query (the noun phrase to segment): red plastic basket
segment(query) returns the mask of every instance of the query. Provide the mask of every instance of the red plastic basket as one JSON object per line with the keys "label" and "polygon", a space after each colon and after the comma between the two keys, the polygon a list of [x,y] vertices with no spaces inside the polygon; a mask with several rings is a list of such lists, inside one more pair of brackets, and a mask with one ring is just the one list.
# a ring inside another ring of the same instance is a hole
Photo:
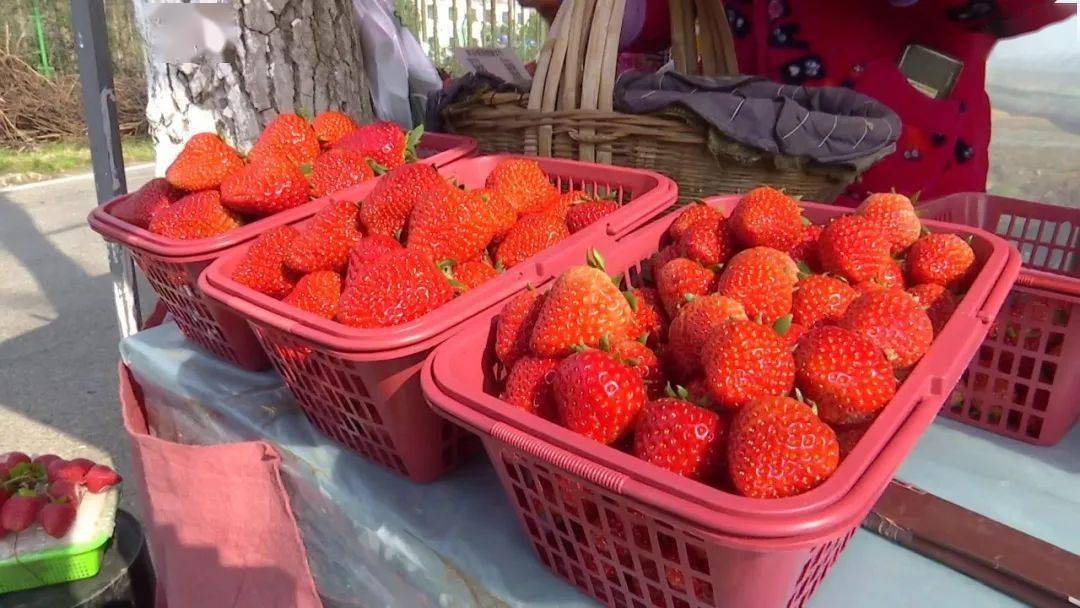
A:
{"label": "red plastic basket", "polygon": [[[542,562],[586,593],[609,606],[800,606],[807,600],[934,416],[986,332],[1018,273],[1020,256],[1002,240],[977,229],[927,222],[930,230],[970,234],[981,266],[979,276],[932,347],[833,476],[806,494],[777,500],[751,499],[731,494],[681,477],[510,406],[493,396],[498,374],[491,340],[498,307],[478,316],[432,354],[425,365],[421,386],[435,411],[479,434],[522,524]],[[610,273],[624,273],[633,284],[639,279],[641,262],[660,249],[674,213],[628,235],[598,243]],[[825,205],[805,204],[806,215],[818,223],[845,211]],[[584,258],[583,249],[559,251],[565,266]],[[727,197],[706,201],[729,212],[739,198]]]}
{"label": "red plastic basket", "polygon": [[[385,329],[357,329],[316,317],[237,284],[228,277],[247,248],[239,247],[210,266],[200,279],[199,287],[211,298],[249,321],[271,360],[314,425],[337,442],[417,482],[431,481],[458,463],[469,435],[437,416],[425,405],[419,382],[419,369],[430,350],[458,331],[464,321],[500,303],[540,277],[539,270],[563,248],[581,248],[582,244],[606,238],[607,234],[630,230],[652,219],[675,202],[677,195],[673,181],[652,172],[556,159],[536,159],[557,186],[610,194],[624,206],[591,226],[414,322]],[[442,168],[439,172],[470,188],[481,186],[489,173],[503,157],[475,157]]]}
{"label": "red plastic basket", "polygon": [[1080,209],[1061,207],[984,194],[958,194],[922,204],[919,209],[921,216],[984,228],[1011,241],[1020,250],[1024,267],[994,325],[945,408],[943,415],[1005,436],[1040,445],[1052,445],[1061,440],[1080,416],[1080,281]]}
{"label": "red plastic basket", "polygon": [[[198,276],[208,264],[230,248],[253,239],[270,227],[292,222],[309,216],[331,198],[359,198],[371,191],[373,181],[270,217],[261,219],[219,236],[190,241],[165,238],[117,219],[109,210],[126,197],[120,197],[94,209],[88,219],[90,226],[108,240],[119,244],[127,249],[184,334],[190,339],[215,355],[247,369],[258,370],[267,368],[270,362],[245,321],[203,296],[197,286]],[[474,154],[477,142],[467,137],[434,133],[423,135],[418,147],[420,162],[440,167]]]}

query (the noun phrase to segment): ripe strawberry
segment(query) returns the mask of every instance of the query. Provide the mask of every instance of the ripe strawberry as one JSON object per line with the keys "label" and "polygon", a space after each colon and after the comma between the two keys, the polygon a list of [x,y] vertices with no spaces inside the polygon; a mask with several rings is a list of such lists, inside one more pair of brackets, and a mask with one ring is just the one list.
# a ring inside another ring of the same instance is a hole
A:
{"label": "ripe strawberry", "polygon": [[440,264],[457,293],[463,293],[476,288],[488,280],[498,275],[497,270],[488,263],[480,260],[468,260],[463,262],[444,266]]}
{"label": "ripe strawberry", "polygon": [[890,256],[889,242],[878,223],[859,215],[847,215],[838,218],[824,228],[818,240],[818,251],[822,267],[825,271],[843,276],[853,285],[873,278],[878,275],[894,261]]}
{"label": "ripe strawberry", "polygon": [[849,425],[842,425],[833,427],[839,446],[839,455],[842,461],[854,449],[858,442],[869,429],[872,423],[873,419],[872,420],[861,424]]}
{"label": "ripe strawberry", "polygon": [[647,343],[654,347],[661,342],[666,341],[668,320],[656,288],[648,287],[632,289],[629,301],[635,317],[635,328],[633,335],[640,337],[644,335],[648,337]]}
{"label": "ripe strawberry", "polygon": [[[53,461],[60,460],[60,457],[54,454],[39,454],[33,458],[31,462],[34,464],[39,464],[47,470]],[[4,475],[0,473],[0,481],[4,480]]]}
{"label": "ripe strawberry", "polygon": [[58,501],[64,500],[73,505],[77,506],[80,501],[79,493],[80,483],[76,483],[66,479],[58,479],[48,485],[46,495],[51,499]]}
{"label": "ripe strawberry", "polygon": [[803,233],[799,242],[789,250],[789,256],[798,263],[803,264],[813,271],[819,270],[821,265],[817,242],[823,230],[821,226],[814,224],[808,224],[803,227]]}
{"label": "ripe strawberry", "polygon": [[798,385],[806,397],[817,405],[819,417],[831,424],[849,424],[863,422],[883,408],[895,394],[896,382],[892,368],[882,352],[867,339],[849,330],[834,326],[820,326],[809,331],[801,340],[795,351]]}
{"label": "ripe strawberry", "polygon": [[95,494],[100,493],[120,483],[122,479],[116,471],[106,465],[98,464],[94,464],[88,471],[85,477],[85,486],[88,491]]}
{"label": "ripe strawberry", "polygon": [[768,247],[786,252],[802,240],[805,233],[800,208],[794,199],[782,192],[768,187],[759,187],[747,193],[734,208],[728,221],[735,238],[746,247]]}
{"label": "ripe strawberry", "polygon": [[341,276],[334,271],[322,270],[305,275],[297,282],[295,287],[282,301],[299,309],[327,319],[333,319],[336,314],[342,288]]}
{"label": "ripe strawberry", "polygon": [[743,305],[734,299],[716,294],[696,298],[685,305],[674,318],[669,328],[668,338],[669,342],[668,353],[680,379],[688,379],[701,372],[701,351],[707,339],[725,320],[748,320]]}
{"label": "ripe strawberry", "polygon": [[226,178],[244,167],[244,162],[237,152],[214,133],[200,133],[193,136],[185,145],[177,157],[166,171],[166,180],[174,187],[190,192],[214,189],[218,188]]}
{"label": "ripe strawberry", "polygon": [[855,290],[861,294],[874,291],[891,288],[904,288],[904,282],[903,271],[899,263],[891,259],[888,263],[882,267],[872,276],[868,279],[854,285]]}
{"label": "ripe strawberry", "polygon": [[713,291],[716,281],[716,276],[713,271],[691,260],[684,258],[675,258],[661,267],[656,277],[657,290],[664,308],[668,315],[674,317],[678,312],[690,299],[708,294]]}
{"label": "ripe strawberry", "polygon": [[281,157],[272,155],[266,155],[254,161],[225,179],[221,186],[221,201],[224,206],[238,213],[255,216],[265,216],[298,206],[310,200],[311,188],[307,178],[298,167]]}
{"label": "ripe strawberry", "polygon": [[[623,437],[631,428],[646,399],[644,382],[639,374],[607,353],[595,350],[588,350],[572,354],[557,366],[553,388],[560,419],[565,427],[601,443],[610,445]],[[555,297],[549,296],[548,305]]]}
{"label": "ripe strawberry", "polygon": [[701,362],[710,396],[715,403],[731,409],[739,408],[760,397],[788,394],[794,386],[795,374],[795,364],[789,345],[770,327],[746,320],[724,321],[705,341],[701,356]]}
{"label": "ripe strawberry", "polygon": [[570,206],[564,218],[568,229],[571,234],[575,233],[596,222],[619,209],[620,205],[616,201],[599,199],[580,202]]}
{"label": "ripe strawberry", "polygon": [[495,251],[496,262],[505,268],[509,268],[529,258],[566,238],[570,234],[565,224],[556,217],[548,214],[534,214],[521,217],[518,221],[509,231],[497,247]]}
{"label": "ripe strawberry", "polygon": [[269,230],[257,238],[234,269],[231,276],[234,281],[257,291],[275,298],[282,298],[292,290],[295,285],[295,277],[285,266],[284,261],[290,245],[299,233],[292,226],[284,225]]}
{"label": "ripe strawberry", "polygon": [[647,403],[640,413],[634,434],[634,455],[645,461],[685,477],[708,482],[717,480],[722,476],[726,457],[727,421],[716,413],[680,399],[667,398]]}
{"label": "ripe strawberry", "polygon": [[556,369],[561,361],[557,359],[524,356],[513,363],[506,381],[501,399],[522,410],[552,421],[556,420],[557,413],[553,389]]}
{"label": "ripe strawberry", "polygon": [[557,279],[544,300],[531,334],[530,345],[532,352],[542,357],[560,357],[570,354],[574,346],[580,345],[595,348],[599,347],[602,337],[614,342],[621,338],[630,337],[634,327],[634,316],[626,298],[602,270],[586,266],[578,266],[567,270]]}
{"label": "ripe strawberry", "polygon": [[417,200],[431,189],[448,188],[449,184],[429,165],[421,164],[409,164],[389,171],[379,179],[369,197],[361,204],[360,218],[368,233],[397,237],[402,231]]}
{"label": "ripe strawberry", "polygon": [[83,483],[87,472],[91,469],[94,463],[81,459],[78,461],[69,461],[61,459],[57,459],[51,463],[47,469],[47,479],[51,482],[62,479],[70,481],[77,484]]}
{"label": "ripe strawberry", "polygon": [[889,241],[892,255],[898,254],[909,248],[919,237],[922,229],[922,225],[909,198],[901,194],[895,193],[880,193],[870,195],[857,209],[858,214],[876,221],[882,228],[886,237]]}
{"label": "ripe strawberry", "polygon": [[14,451],[7,452],[0,456],[0,464],[5,465],[8,470],[12,469],[19,464],[32,462],[30,457],[25,453]]}
{"label": "ripe strawberry", "polygon": [[418,199],[409,218],[406,248],[422,253],[435,261],[448,260],[460,262],[479,256],[500,228],[494,218],[502,212],[499,198],[483,192],[466,192],[453,188],[445,187],[430,190]]}
{"label": "ripe strawberry", "polygon": [[0,508],[0,528],[10,532],[20,533],[30,527],[35,521],[40,510],[47,500],[34,490],[23,488],[14,493]]}
{"label": "ripe strawberry", "polygon": [[530,349],[529,344],[533,327],[539,314],[545,296],[541,296],[535,289],[529,289],[520,293],[508,302],[496,319],[496,326],[495,351],[498,358],[505,366],[511,367],[515,361],[529,353]]}
{"label": "ripe strawberry", "polygon": [[850,330],[866,338],[883,352],[895,369],[905,369],[917,363],[929,348],[933,339],[933,326],[927,314],[915,299],[900,288],[888,288],[864,294],[853,301],[839,322],[840,326]]}
{"label": "ripe strawberry", "polygon": [[301,273],[309,273],[321,270],[343,271],[348,260],[350,252],[361,236],[357,221],[359,210],[356,203],[346,200],[335,200],[314,215],[308,223],[298,229],[298,234],[289,246],[284,262],[288,268]]}
{"label": "ripe strawberry", "polygon": [[313,196],[320,197],[343,190],[374,178],[374,172],[364,156],[358,152],[348,149],[334,149],[322,153],[316,158],[311,172],[308,177],[311,187]]}
{"label": "ripe strawberry", "polygon": [[735,255],[721,273],[717,283],[717,293],[733,298],[743,304],[749,317],[771,325],[778,319],[792,312],[793,291],[798,279],[798,268],[794,261],[782,251],[765,247],[757,247],[744,250]]}
{"label": "ripe strawberry", "polygon": [[801,278],[793,297],[792,312],[792,321],[809,329],[820,323],[836,323],[858,295],[855,289],[845,282],[827,275],[811,275]]}
{"label": "ripe strawberry", "polygon": [[326,110],[316,115],[311,124],[318,140],[323,147],[330,147],[347,134],[359,128],[358,124],[349,116],[339,111],[333,110]]}
{"label": "ripe strawberry", "polygon": [[388,236],[377,234],[360,238],[349,252],[345,285],[349,285],[358,279],[368,268],[374,262],[384,254],[393,251],[403,249],[402,245],[396,240]]}
{"label": "ripe strawberry", "polygon": [[191,193],[177,201],[167,208],[160,211],[152,218],[149,227],[150,231],[166,237],[183,240],[190,240],[206,238],[222,234],[240,226],[243,220],[234,212],[222,206],[219,193],[213,190]]}
{"label": "ripe strawberry", "polygon": [[267,124],[248,154],[248,163],[255,163],[276,156],[295,166],[312,163],[320,152],[319,140],[314,130],[307,120],[293,113],[285,113],[277,116]]}
{"label": "ripe strawberry", "polygon": [[486,186],[501,193],[510,203],[520,215],[541,212],[558,204],[559,194],[537,161],[525,159],[508,159],[499,162],[486,179]]}
{"label": "ripe strawberry", "polygon": [[935,335],[941,332],[956,309],[957,303],[955,296],[944,286],[930,283],[913,286],[907,291],[926,312],[931,321]]}
{"label": "ripe strawberry", "polygon": [[665,381],[662,367],[656,352],[637,340],[629,338],[623,338],[610,345],[612,355],[635,370],[642,378],[645,384],[647,396],[661,396],[664,392]]}
{"label": "ripe strawberry", "polygon": [[704,219],[712,219],[723,218],[722,214],[714,208],[700,201],[696,202],[686,206],[682,213],[676,218],[668,228],[668,232],[674,241],[681,239],[683,233],[695,224]]}
{"label": "ripe strawberry", "polygon": [[715,266],[727,262],[735,252],[736,248],[729,226],[729,222],[720,216],[700,221],[685,230],[676,245],[681,256],[699,263],[705,266]]}
{"label": "ripe strawberry", "polygon": [[421,126],[407,133],[394,123],[384,121],[361,126],[340,138],[332,147],[352,149],[371,159],[379,166],[388,170],[396,168],[415,158],[415,148],[423,132]]}
{"label": "ripe strawberry", "polygon": [[645,272],[645,276],[654,283],[659,274],[660,270],[669,262],[680,257],[677,244],[673,243],[663,247],[643,264]]}
{"label": "ripe strawberry", "polygon": [[59,539],[67,535],[75,521],[77,513],[75,505],[64,502],[50,502],[41,507],[37,515],[37,520],[48,536]]}
{"label": "ripe strawberry", "polygon": [[405,249],[387,253],[374,262],[358,280],[346,286],[339,303],[337,320],[347,325],[364,328],[399,325],[417,319],[452,299],[454,291],[446,278],[432,261],[423,255],[411,250]]}
{"label": "ripe strawberry", "polygon": [[834,431],[817,417],[808,405],[787,397],[775,396],[755,400],[736,413],[729,430],[727,460],[731,477],[737,491],[742,495],[754,498],[780,498],[801,494],[815,487],[832,475],[839,463],[839,446]]}
{"label": "ripe strawberry", "polygon": [[952,288],[963,288],[974,275],[976,258],[973,250],[969,244],[955,234],[937,233],[927,235],[916,241],[909,251],[907,258],[907,269],[909,278],[913,284],[932,283]]}
{"label": "ripe strawberry", "polygon": [[119,202],[110,208],[110,213],[119,219],[141,228],[147,228],[153,216],[159,211],[167,207],[183,196],[183,193],[172,186],[164,178],[156,178],[151,180]]}

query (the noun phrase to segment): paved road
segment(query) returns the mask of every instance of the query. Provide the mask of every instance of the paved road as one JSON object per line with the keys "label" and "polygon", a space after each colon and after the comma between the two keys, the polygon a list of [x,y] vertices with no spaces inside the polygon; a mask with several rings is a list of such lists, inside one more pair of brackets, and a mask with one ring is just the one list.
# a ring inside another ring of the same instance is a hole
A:
{"label": "paved road", "polygon": [[[121,425],[117,401],[116,372],[118,334],[104,242],[88,228],[85,219],[95,203],[93,180],[88,176],[78,176],[0,190],[0,453],[14,448],[33,453],[51,452],[66,456],[84,455],[95,460],[112,461],[122,474],[129,472],[127,441]],[[134,189],[152,177],[152,167],[140,167],[128,173],[129,188]]]}

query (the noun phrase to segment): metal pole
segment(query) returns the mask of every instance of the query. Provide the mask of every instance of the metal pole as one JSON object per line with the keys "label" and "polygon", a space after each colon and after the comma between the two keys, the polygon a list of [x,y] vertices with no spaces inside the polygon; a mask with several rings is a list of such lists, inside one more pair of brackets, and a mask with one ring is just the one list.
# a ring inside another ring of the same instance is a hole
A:
{"label": "metal pole", "polygon": [[[103,0],[71,0],[72,16],[75,33],[84,115],[87,127],[98,205],[127,192],[126,180],[116,112],[111,59],[109,51]],[[122,338],[136,333],[141,325],[141,317],[133,263],[127,252],[111,242],[108,246],[108,255],[119,325]]]}
{"label": "metal pole", "polygon": [[38,39],[39,54],[40,60],[40,69],[42,74],[47,77],[51,77],[54,73],[53,67],[49,63],[48,51],[43,26],[41,13],[39,4],[39,0],[32,0],[32,13],[35,24],[36,35]]}

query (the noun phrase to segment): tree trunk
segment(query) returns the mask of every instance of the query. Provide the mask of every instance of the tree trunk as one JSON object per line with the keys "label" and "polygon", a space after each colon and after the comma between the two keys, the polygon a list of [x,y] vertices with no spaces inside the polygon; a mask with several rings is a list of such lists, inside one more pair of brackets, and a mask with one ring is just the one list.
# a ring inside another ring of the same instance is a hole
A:
{"label": "tree trunk", "polygon": [[[360,36],[351,0],[233,0],[240,32],[235,52],[226,51],[224,62],[216,64],[168,64],[147,54],[148,107],[147,112],[151,136],[155,139],[159,171],[167,167],[187,139],[196,132],[215,131],[243,152],[247,150],[270,119],[282,112],[297,111],[313,115],[327,109],[338,109],[361,121],[370,121],[372,116],[369,88],[365,76]],[[132,0],[141,32],[145,40],[150,30],[144,0]]]}

